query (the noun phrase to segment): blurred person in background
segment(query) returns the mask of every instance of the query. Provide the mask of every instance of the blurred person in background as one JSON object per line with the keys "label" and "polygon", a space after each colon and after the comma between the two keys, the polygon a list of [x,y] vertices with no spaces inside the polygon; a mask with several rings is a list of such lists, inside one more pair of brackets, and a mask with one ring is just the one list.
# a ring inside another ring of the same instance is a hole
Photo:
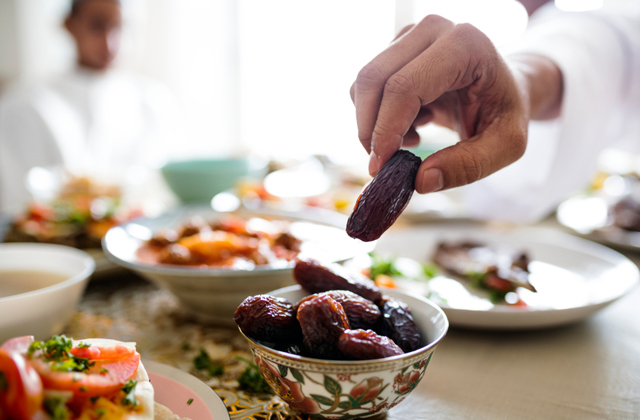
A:
{"label": "blurred person in background", "polygon": [[[401,146],[413,147],[421,140],[415,128],[431,122],[456,130],[461,137],[458,143],[434,153],[423,161],[416,179],[415,189],[422,194],[473,184],[464,189],[471,214],[477,217],[533,221],[545,216],[570,194],[586,186],[596,170],[597,158],[604,148],[615,146],[640,152],[640,2],[609,0],[601,10],[581,13],[562,12],[549,3],[533,14],[524,38],[513,51],[501,54],[484,34],[469,24],[456,25],[447,19],[433,15],[403,29],[394,42],[361,70],[351,90],[361,144],[370,154],[370,172],[373,176]],[[536,11],[546,0],[522,1],[529,12]]]}
{"label": "blurred person in background", "polygon": [[168,145],[175,132],[175,111],[170,93],[163,86],[135,75],[116,70],[114,66],[121,44],[123,15],[121,2],[117,0],[73,0],[68,14],[64,22],[64,27],[74,41],[77,53],[76,64],[73,69],[44,85],[27,89],[15,89],[6,96],[0,104],[0,212],[15,213],[22,210],[31,197],[26,185],[26,176],[32,167],[63,167],[71,173],[98,177],[125,184],[136,169],[157,166],[163,159]]}

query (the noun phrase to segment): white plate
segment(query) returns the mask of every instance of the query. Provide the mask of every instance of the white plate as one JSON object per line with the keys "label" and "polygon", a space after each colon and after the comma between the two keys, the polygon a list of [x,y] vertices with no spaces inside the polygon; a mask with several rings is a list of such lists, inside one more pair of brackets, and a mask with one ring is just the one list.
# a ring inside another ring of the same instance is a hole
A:
{"label": "white plate", "polygon": [[212,389],[200,380],[190,374],[176,368],[163,364],[143,359],[143,364],[149,375],[151,382],[154,387],[155,401],[169,408],[174,414],[194,420],[226,420],[230,418],[224,403]]}
{"label": "white plate", "polygon": [[441,305],[452,326],[487,329],[530,329],[556,326],[575,322],[586,318],[624,295],[637,285],[640,275],[637,267],[624,256],[606,247],[553,230],[537,228],[520,228],[509,230],[498,230],[482,226],[461,224],[435,227],[421,227],[387,232],[378,242],[376,252],[385,255],[392,255],[414,259],[423,262],[430,261],[438,241],[470,240],[496,245],[504,245],[528,252],[531,259],[531,281],[538,290],[537,294],[530,293],[527,300],[529,307],[522,308],[501,304],[493,305],[481,292],[468,287],[466,283],[440,277],[430,281],[431,290],[439,293],[448,303]]}
{"label": "white plate", "polygon": [[611,204],[610,200],[596,195],[581,195],[569,199],[564,202],[558,207],[556,216],[559,223],[580,235],[588,239],[613,245],[637,251],[640,250],[640,232],[628,231],[617,227],[613,225],[609,211]]}

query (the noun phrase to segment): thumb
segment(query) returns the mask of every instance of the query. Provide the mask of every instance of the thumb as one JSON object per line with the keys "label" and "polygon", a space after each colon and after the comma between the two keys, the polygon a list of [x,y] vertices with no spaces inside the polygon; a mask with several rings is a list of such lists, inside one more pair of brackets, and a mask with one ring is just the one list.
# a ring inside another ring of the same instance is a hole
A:
{"label": "thumb", "polygon": [[461,141],[454,145],[438,151],[424,160],[419,169],[415,184],[417,192],[423,194],[461,186],[472,183],[489,175],[505,167],[519,159],[525,152],[527,140],[527,125],[516,124],[509,127],[498,129],[488,128],[479,134],[466,140]]}

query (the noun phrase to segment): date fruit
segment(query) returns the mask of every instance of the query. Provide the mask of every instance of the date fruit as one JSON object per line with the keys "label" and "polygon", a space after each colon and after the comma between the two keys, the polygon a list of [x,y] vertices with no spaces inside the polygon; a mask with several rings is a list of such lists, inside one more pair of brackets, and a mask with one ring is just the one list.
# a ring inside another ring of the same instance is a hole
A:
{"label": "date fruit", "polygon": [[415,178],[419,167],[421,163],[421,159],[407,150],[398,150],[380,170],[360,195],[353,211],[348,220],[346,231],[348,235],[354,238],[369,242],[378,239],[396,220],[404,210],[413,194],[415,186]]}
{"label": "date fruit", "polygon": [[345,290],[350,291],[358,295],[375,303],[381,301],[382,297],[380,290],[373,281],[363,275],[359,275],[351,272],[338,264],[333,264],[325,266],[313,260],[297,260],[292,274],[301,287],[311,293],[320,293],[332,290]]}
{"label": "date fruit", "polygon": [[420,331],[417,326],[405,303],[399,300],[385,296],[384,302],[382,306],[382,315],[380,325],[379,333],[390,338],[405,352],[409,352],[420,348],[422,340]]}
{"label": "date fruit", "polygon": [[294,314],[293,305],[287,300],[283,298],[278,298],[268,295],[258,295],[248,297],[241,303],[235,312],[234,319],[237,325],[241,328],[244,333],[253,338],[260,340],[274,343],[291,337],[296,334],[297,327],[297,322]]}
{"label": "date fruit", "polygon": [[300,304],[297,312],[297,316],[303,335],[303,341],[305,346],[313,356],[321,358],[330,359],[340,358],[341,355],[337,348],[337,341],[344,331],[350,327],[346,314],[342,306],[337,301],[326,295],[322,296],[317,296]]}
{"label": "date fruit", "polygon": [[349,324],[352,329],[365,329],[373,327],[379,319],[381,315],[379,308],[372,302],[352,292],[344,290],[335,290],[309,296],[303,299],[294,306],[294,312],[303,303],[317,296],[328,296],[337,301],[343,308],[348,318]]}
{"label": "date fruit", "polygon": [[393,340],[387,337],[379,335],[371,330],[355,329],[357,330],[347,330],[338,338],[338,348],[347,359],[360,360],[376,359],[405,354],[399,346],[395,344]]}

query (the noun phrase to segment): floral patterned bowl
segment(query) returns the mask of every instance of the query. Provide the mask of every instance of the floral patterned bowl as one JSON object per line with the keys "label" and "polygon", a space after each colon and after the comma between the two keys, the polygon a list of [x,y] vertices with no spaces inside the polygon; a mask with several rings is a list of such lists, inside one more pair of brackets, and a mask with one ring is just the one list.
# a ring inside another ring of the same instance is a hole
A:
{"label": "floral patterned bowl", "polygon": [[[427,367],[439,342],[445,335],[448,329],[448,320],[441,309],[425,298],[394,290],[385,290],[385,294],[401,299],[408,304],[427,344],[418,350],[403,355],[373,360],[349,361],[324,360],[298,356],[272,349],[247,338],[259,369],[273,390],[293,408],[319,418],[344,420],[377,416],[401,403],[423,378]],[[309,294],[297,286],[292,286],[272,291],[270,295],[285,298],[294,303]]]}

